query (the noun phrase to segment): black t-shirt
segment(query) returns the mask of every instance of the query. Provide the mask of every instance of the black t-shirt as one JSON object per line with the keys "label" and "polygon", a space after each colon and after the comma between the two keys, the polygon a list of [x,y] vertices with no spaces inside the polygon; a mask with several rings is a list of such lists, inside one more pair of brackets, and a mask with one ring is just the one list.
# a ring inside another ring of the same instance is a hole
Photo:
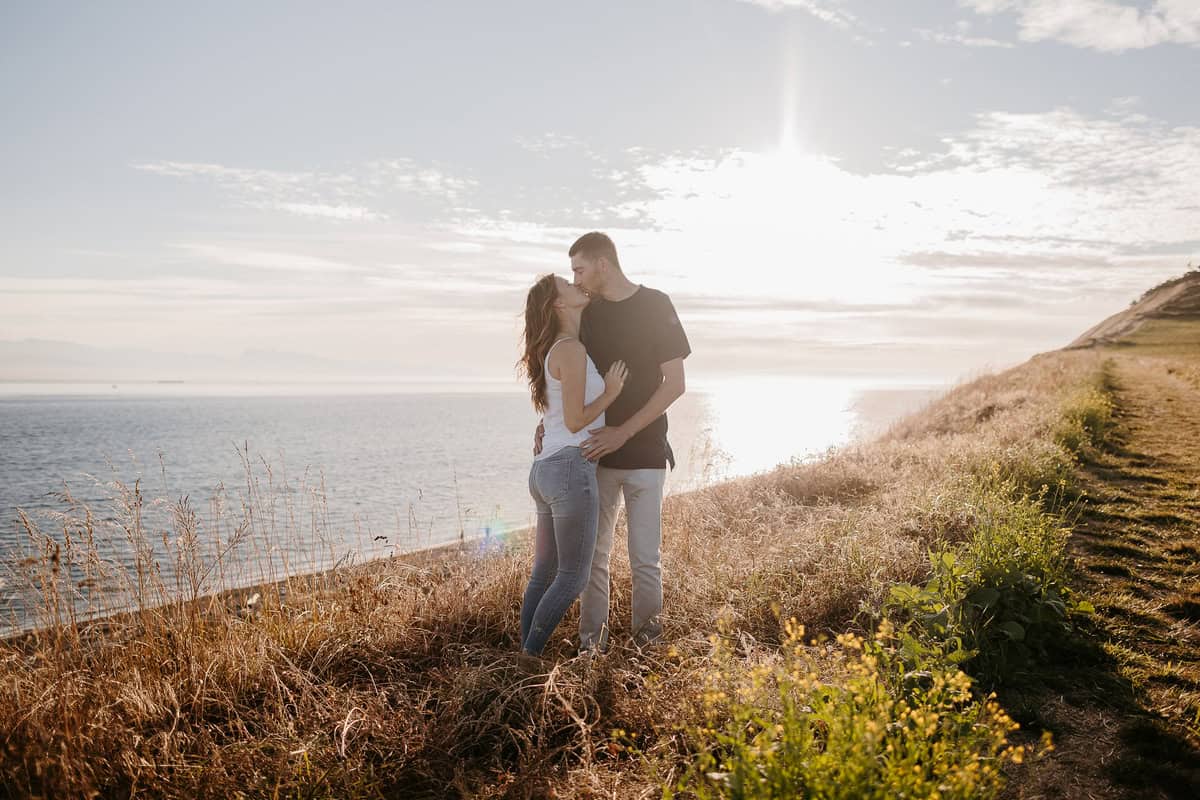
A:
{"label": "black t-shirt", "polygon": [[[633,295],[621,301],[610,301],[595,297],[584,310],[581,318],[580,339],[602,377],[616,360],[623,360],[628,368],[629,375],[621,393],[605,411],[608,426],[620,426],[642,408],[662,383],[661,364],[690,354],[690,345],[670,299],[665,293],[640,285]],[[622,448],[601,458],[601,466],[624,469],[664,468],[668,460],[674,467],[674,458],[667,441],[667,419],[665,413],[630,438]]]}

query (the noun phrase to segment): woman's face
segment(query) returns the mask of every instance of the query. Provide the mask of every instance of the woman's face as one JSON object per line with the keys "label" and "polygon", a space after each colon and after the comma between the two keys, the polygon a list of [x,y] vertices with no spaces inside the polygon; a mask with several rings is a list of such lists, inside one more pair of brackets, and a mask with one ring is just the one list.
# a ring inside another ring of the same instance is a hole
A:
{"label": "woman's face", "polygon": [[581,308],[585,306],[590,302],[590,298],[583,292],[581,288],[573,284],[560,276],[555,276],[555,282],[558,294],[557,302],[561,303],[565,308]]}

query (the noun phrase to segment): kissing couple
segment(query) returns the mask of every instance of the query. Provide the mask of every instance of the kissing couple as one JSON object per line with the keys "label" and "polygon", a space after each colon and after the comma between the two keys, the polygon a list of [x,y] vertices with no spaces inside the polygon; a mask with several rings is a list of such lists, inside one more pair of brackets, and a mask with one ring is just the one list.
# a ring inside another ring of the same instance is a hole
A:
{"label": "kissing couple", "polygon": [[533,565],[521,608],[521,651],[528,656],[538,656],[577,597],[581,598],[579,640],[580,653],[606,651],[609,644],[610,559],[619,506],[624,498],[632,579],[631,639],[639,647],[662,636],[661,515],[666,466],[675,462],[667,437],[667,408],[685,392],[684,359],[691,353],[688,339],[667,294],[631,281],[623,271],[613,241],[600,231],[581,236],[569,249],[573,281],[551,274],[539,278],[526,295],[522,358],[518,363],[528,380],[534,408],[544,416],[536,432],[529,488],[536,507]]}

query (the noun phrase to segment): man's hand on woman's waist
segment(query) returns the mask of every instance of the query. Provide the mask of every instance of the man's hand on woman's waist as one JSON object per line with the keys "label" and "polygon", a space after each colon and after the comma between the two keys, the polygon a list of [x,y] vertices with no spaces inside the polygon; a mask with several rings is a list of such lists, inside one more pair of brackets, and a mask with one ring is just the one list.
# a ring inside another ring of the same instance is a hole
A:
{"label": "man's hand on woman's waist", "polygon": [[631,434],[627,433],[622,426],[606,426],[601,428],[589,429],[591,436],[582,443],[581,448],[585,457],[590,460],[597,461],[602,457],[618,450],[631,438]]}

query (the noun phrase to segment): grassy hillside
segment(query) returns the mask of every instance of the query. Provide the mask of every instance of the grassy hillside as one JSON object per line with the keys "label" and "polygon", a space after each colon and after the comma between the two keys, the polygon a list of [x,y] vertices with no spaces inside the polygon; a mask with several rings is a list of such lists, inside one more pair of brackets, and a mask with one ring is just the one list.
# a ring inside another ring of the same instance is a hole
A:
{"label": "grassy hillside", "polygon": [[[628,646],[628,564],[614,555],[614,650],[603,658],[577,659],[570,641],[577,618],[568,616],[541,667],[522,666],[515,657],[519,603],[530,560],[522,543],[500,554],[397,559],[272,588],[251,614],[214,601],[158,605],[152,570],[138,576],[149,601],[135,613],[100,626],[71,623],[62,575],[98,556],[78,534],[73,548],[54,547],[64,532],[89,529],[80,509],[56,531],[28,530],[40,556],[22,566],[55,626],[0,646],[0,780],[7,796],[336,797],[889,797],[1197,796],[1200,726],[1196,523],[1200,515],[1200,322],[1175,319],[1142,324],[1127,342],[1043,354],[1018,367],[959,387],[873,442],[668,500],[664,513],[665,643],[644,651]],[[171,531],[143,530],[129,504],[128,535],[144,547],[173,545],[185,560],[197,520],[180,512]]]}
{"label": "grassy hillside", "polygon": [[[1130,343],[1147,323],[1157,323],[1162,321],[1193,322],[1200,320],[1200,269],[1190,269],[1187,273],[1156,286],[1147,291],[1128,308],[1102,321],[1072,342],[1071,347],[1095,347]],[[1186,334],[1186,326],[1181,330]]]}
{"label": "grassy hillside", "polygon": [[1187,308],[1166,308],[1173,318],[1147,319],[1127,335],[1092,348],[1110,363],[1115,422],[1107,445],[1078,467],[1079,481],[1089,498],[1081,506],[1069,549],[1074,561],[1074,585],[1093,602],[1097,611],[1065,657],[1042,667],[1021,686],[1001,695],[1016,716],[1060,731],[1057,758],[1018,776],[1010,790],[1011,796],[1200,797],[1200,594],[1200,317]]}

